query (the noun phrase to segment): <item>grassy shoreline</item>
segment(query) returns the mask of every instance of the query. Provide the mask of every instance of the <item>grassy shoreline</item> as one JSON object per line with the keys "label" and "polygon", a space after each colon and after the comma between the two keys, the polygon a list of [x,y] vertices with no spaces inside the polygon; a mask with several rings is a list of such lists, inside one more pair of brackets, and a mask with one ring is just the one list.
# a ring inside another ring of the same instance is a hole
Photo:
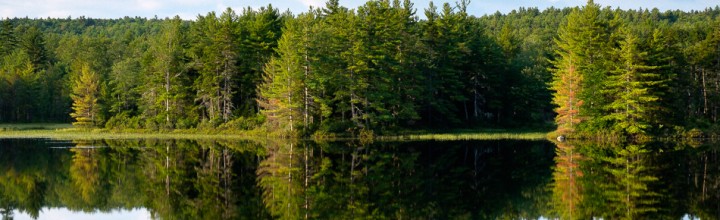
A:
{"label": "grassy shoreline", "polygon": [[[273,138],[283,138],[270,135],[268,132],[258,130],[242,131],[214,130],[200,130],[194,129],[161,131],[131,130],[117,131],[105,129],[94,129],[90,130],[73,128],[71,124],[0,124],[0,138],[39,138],[62,139],[147,139],[151,138],[156,139],[227,139],[250,140]],[[433,140],[441,141],[464,140],[545,140],[548,132],[540,131],[482,130],[454,130],[441,132],[433,131],[414,131],[400,132],[395,134],[374,136],[373,139],[377,141],[389,141],[408,140],[412,141]],[[355,138],[341,137],[337,138],[336,137],[324,139],[329,141],[336,140],[357,139]]]}

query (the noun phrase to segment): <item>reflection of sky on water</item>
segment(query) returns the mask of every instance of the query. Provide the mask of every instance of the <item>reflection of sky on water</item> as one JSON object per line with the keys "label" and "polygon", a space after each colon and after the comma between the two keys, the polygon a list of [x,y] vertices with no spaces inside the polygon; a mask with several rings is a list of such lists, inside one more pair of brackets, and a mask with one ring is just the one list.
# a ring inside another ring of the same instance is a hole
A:
{"label": "reflection of sky on water", "polygon": [[[105,212],[88,213],[80,211],[71,211],[65,208],[53,208],[49,209],[43,208],[39,216],[38,220],[95,220],[99,219],[106,220],[144,220],[151,219],[149,212],[144,208],[129,210],[114,210],[111,212],[103,213]],[[14,216],[14,220],[33,220],[27,213],[16,212]]]}

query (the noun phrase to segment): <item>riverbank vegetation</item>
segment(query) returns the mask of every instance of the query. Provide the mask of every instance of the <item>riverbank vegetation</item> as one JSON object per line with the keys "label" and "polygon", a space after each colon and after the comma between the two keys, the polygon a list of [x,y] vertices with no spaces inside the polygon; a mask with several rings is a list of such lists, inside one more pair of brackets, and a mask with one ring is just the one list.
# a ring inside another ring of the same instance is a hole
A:
{"label": "riverbank vegetation", "polygon": [[[140,129],[79,128],[74,127],[70,124],[0,124],[0,138],[44,138],[68,140],[92,140],[115,139],[189,139],[193,140],[206,139],[259,140],[270,138],[285,137],[289,138],[288,134],[269,133],[261,129],[243,130],[216,128],[197,129],[197,128],[160,130],[154,131]],[[317,132],[311,136],[304,139],[320,142],[337,141],[352,139],[360,139],[367,142],[377,141],[410,141],[433,140],[540,140],[546,138],[547,129],[530,130],[502,129],[489,129],[447,130],[443,131],[433,130],[419,130],[413,129],[376,136],[373,132],[367,131],[356,134],[341,134]]]}
{"label": "riverbank vegetation", "polygon": [[345,8],[336,0],[329,0],[326,6],[295,15],[272,6],[206,13],[192,20],[127,17],[119,19],[67,18],[4,18],[0,31],[0,123],[37,122],[74,122],[78,128],[155,132],[191,130],[255,131],[282,136],[382,135],[417,129],[445,130],[454,129],[546,127],[555,119],[558,134],[579,137],[603,133],[628,136],[695,134],[703,136],[717,132],[720,101],[720,8],[709,8],[703,11],[622,10],[602,7],[590,1],[583,7],[557,9],[521,8],[507,14],[498,13],[476,17],[467,11],[468,1],[438,6],[431,4],[419,12],[410,1],[370,1],[355,9]]}

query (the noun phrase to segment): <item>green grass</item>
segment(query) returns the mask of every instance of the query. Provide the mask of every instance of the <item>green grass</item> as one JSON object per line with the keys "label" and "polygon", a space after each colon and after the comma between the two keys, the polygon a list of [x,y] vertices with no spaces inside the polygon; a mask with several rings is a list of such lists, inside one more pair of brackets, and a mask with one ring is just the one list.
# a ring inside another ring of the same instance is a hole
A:
{"label": "green grass", "polygon": [[232,132],[210,131],[202,132],[194,130],[179,130],[163,132],[140,130],[115,131],[104,129],[78,129],[69,124],[0,124],[0,138],[35,138],[95,140],[100,139],[149,139],[147,138],[159,139],[252,139],[265,138],[260,136],[262,133],[254,131],[240,132]]}
{"label": "green grass", "polygon": [[[276,138],[263,131],[235,131],[213,130],[206,131],[194,129],[166,131],[128,130],[118,131],[103,129],[80,129],[74,128],[69,124],[0,124],[0,138],[34,138],[98,140],[99,139],[146,139],[150,138],[157,139],[239,139],[246,140],[272,138]],[[539,130],[512,130],[488,129],[474,130],[454,130],[441,133],[434,133],[434,131],[409,131],[398,134],[386,135],[379,136],[374,134],[375,141],[420,140],[438,140],[442,141],[461,140],[539,140],[546,139],[547,132]],[[337,139],[333,137],[329,139]]]}
{"label": "green grass", "polygon": [[443,141],[460,140],[542,140],[546,139],[546,132],[528,132],[524,133],[504,132],[499,133],[469,133],[455,134],[451,133],[439,134],[413,134],[407,135],[387,136],[383,136],[376,138],[379,140],[439,140]]}
{"label": "green grass", "polygon": [[401,134],[382,136],[377,137],[378,140],[448,140],[446,141],[455,140],[542,140],[546,139],[548,131],[544,129],[526,130],[516,130],[494,129],[464,129],[460,130],[455,130],[443,132],[431,131],[421,131],[405,132]]}
{"label": "green grass", "polygon": [[72,128],[72,124],[68,124],[46,123],[29,123],[27,124],[0,124],[0,131],[6,131],[11,130],[9,131],[22,130],[52,130],[63,129]]}

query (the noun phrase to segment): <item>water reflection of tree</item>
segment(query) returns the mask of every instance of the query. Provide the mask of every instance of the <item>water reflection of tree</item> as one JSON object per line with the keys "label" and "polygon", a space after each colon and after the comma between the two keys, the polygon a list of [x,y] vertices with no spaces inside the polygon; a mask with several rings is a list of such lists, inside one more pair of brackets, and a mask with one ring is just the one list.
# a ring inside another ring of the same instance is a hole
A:
{"label": "water reflection of tree", "polygon": [[266,143],[267,156],[261,161],[257,170],[258,184],[263,190],[263,202],[273,216],[280,219],[297,219],[301,216],[300,203],[303,192],[303,188],[300,181],[299,174],[300,168],[298,164],[299,161],[296,155],[297,143],[290,141],[274,141],[268,140]]}
{"label": "water reflection of tree", "polygon": [[38,147],[36,143],[18,140],[0,140],[0,214],[3,219],[12,219],[16,210],[27,213],[32,217],[37,218],[41,209],[45,203],[45,198],[51,185],[53,174],[63,170],[58,162],[58,155]]}
{"label": "water reflection of tree", "polygon": [[70,176],[74,185],[78,190],[83,202],[90,204],[95,204],[99,201],[93,201],[96,193],[100,188],[101,177],[100,162],[92,142],[82,141],[76,141],[76,147],[69,150],[73,153],[72,165],[70,168]]}
{"label": "water reflection of tree", "polygon": [[488,218],[499,219],[538,218],[540,214],[537,197],[543,194],[542,187],[549,178],[549,172],[543,172],[550,165],[541,152],[534,152],[537,148],[525,146],[507,147],[464,146],[460,143],[375,143],[371,145],[355,142],[321,143],[272,141],[267,143],[268,152],[258,171],[259,185],[265,192],[263,196],[266,206],[274,217],[284,219],[308,218],[313,219],[365,219],[388,218],[427,219]]}
{"label": "water reflection of tree", "polygon": [[577,150],[576,147],[566,142],[557,142],[556,156],[555,159],[556,165],[554,169],[553,176],[554,181],[552,184],[553,196],[552,205],[557,215],[562,219],[579,219],[583,218],[578,211],[582,201],[582,188],[579,179],[584,175],[579,165],[583,157]]}
{"label": "water reflection of tree", "polygon": [[[107,211],[145,207],[158,219],[257,219],[280,218],[337,219],[372,218],[434,219],[535,219],[542,215],[563,219],[588,219],[594,217],[606,219],[679,219],[686,215],[703,219],[719,219],[720,183],[720,165],[717,145],[690,146],[674,143],[659,144],[655,143],[629,145],[590,143],[565,143],[554,152],[538,143],[502,142],[417,142],[410,143],[390,142],[367,144],[352,142],[317,143],[273,141],[261,143],[238,141],[198,140],[107,140],[76,143],[81,147],[71,150],[49,150],[40,146],[0,148],[0,214],[10,217],[21,211],[37,217],[42,207],[64,207],[74,211]],[[549,203],[554,210],[550,215],[543,205]],[[543,191],[551,179],[551,191]],[[546,169],[553,165],[553,152],[555,157],[555,170]],[[85,148],[81,146],[107,146],[99,148]]]}
{"label": "water reflection of tree", "polygon": [[145,192],[148,196],[146,207],[151,211],[153,216],[165,219],[234,219],[242,217],[253,219],[265,218],[258,190],[254,189],[255,174],[247,170],[255,170],[257,165],[257,145],[250,142],[216,141],[163,140],[146,142],[146,153],[143,159],[147,165],[146,174],[149,186]]}
{"label": "water reflection of tree", "polygon": [[657,217],[661,196],[658,181],[658,172],[651,163],[654,156],[644,144],[604,144],[588,142],[562,142],[557,144],[556,166],[554,175],[553,192],[553,202],[556,214],[563,219],[586,219],[596,217],[601,217],[605,219],[640,219]]}
{"label": "water reflection of tree", "polygon": [[687,214],[695,219],[720,219],[720,160],[719,155],[720,143],[714,143],[702,145],[689,145],[683,144],[676,146],[674,150],[662,156],[659,163],[666,164],[667,173],[672,173],[677,174],[666,177],[671,180],[668,187],[671,191],[671,198],[687,198],[687,200],[674,201],[668,205],[688,211],[679,214]]}

